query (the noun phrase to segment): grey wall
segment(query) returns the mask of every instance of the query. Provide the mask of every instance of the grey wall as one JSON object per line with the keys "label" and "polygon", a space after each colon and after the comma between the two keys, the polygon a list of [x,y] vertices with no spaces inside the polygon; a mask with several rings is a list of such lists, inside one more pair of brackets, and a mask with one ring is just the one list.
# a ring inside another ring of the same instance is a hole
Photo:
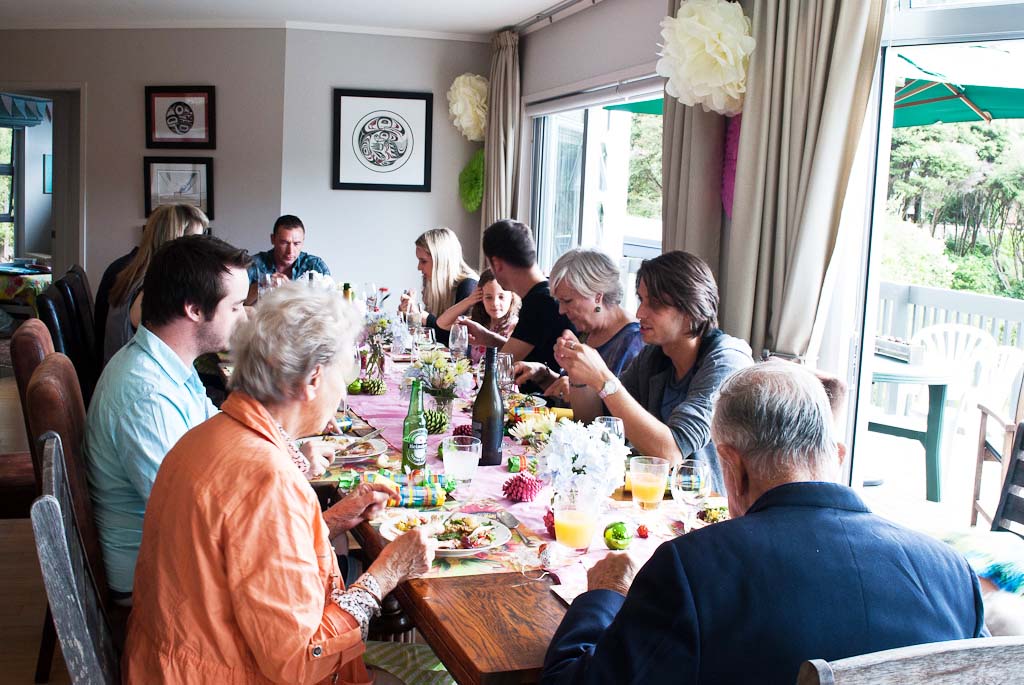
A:
{"label": "grey wall", "polygon": [[[279,212],[281,195],[281,131],[283,116],[285,30],[208,30],[116,30],[0,31],[0,83],[46,89],[83,86],[85,114],[85,179],[86,267],[95,286],[108,263],[131,248],[138,239],[138,229],[144,222],[142,166],[144,155],[205,156],[214,157],[215,233],[240,245],[249,244]],[[148,85],[216,85],[217,149],[180,151],[146,150],[144,134],[144,87]]]}
{"label": "grey wall", "polygon": [[[300,215],[307,227],[307,250],[324,257],[336,278],[360,286],[365,280],[388,286],[394,291],[420,285],[412,242],[426,229],[447,225],[459,235],[467,259],[475,266],[479,241],[479,211],[469,215],[458,201],[458,173],[482,143],[470,143],[449,123],[446,93],[455,77],[467,71],[488,75],[491,51],[489,44],[298,30],[287,31],[284,124],[280,196],[282,212]],[[337,190],[331,189],[333,104],[331,91],[334,87],[406,91],[429,91],[433,93],[432,189],[429,193]],[[258,241],[246,247],[268,249],[270,222],[260,227]]]}
{"label": "grey wall", "polygon": [[656,63],[661,20],[668,13],[668,0],[606,0],[524,37],[522,53],[522,81],[524,97],[639,66]]}
{"label": "grey wall", "polygon": [[52,246],[50,236],[52,225],[52,194],[43,194],[43,155],[52,153],[52,123],[46,119],[38,125],[25,129],[24,197],[24,241],[19,247],[19,253],[32,252],[52,254]]}

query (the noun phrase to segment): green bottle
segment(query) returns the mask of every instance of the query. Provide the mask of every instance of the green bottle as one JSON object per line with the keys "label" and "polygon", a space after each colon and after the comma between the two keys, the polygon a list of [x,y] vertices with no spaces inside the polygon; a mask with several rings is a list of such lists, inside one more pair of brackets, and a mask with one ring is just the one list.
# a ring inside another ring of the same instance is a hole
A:
{"label": "green bottle", "polygon": [[423,395],[421,379],[413,379],[409,408],[403,426],[403,442],[402,471],[407,474],[424,468],[426,459],[427,436],[428,434],[423,406]]}

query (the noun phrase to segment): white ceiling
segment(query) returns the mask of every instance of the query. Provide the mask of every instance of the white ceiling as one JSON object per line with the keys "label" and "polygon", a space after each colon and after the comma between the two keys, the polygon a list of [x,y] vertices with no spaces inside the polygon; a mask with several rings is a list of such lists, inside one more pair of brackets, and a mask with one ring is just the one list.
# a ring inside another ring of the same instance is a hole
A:
{"label": "white ceiling", "polygon": [[100,0],[0,0],[0,28],[19,29],[75,28],[280,27],[287,26],[470,39],[480,39],[495,30],[521,22],[557,4],[557,0],[290,0]]}

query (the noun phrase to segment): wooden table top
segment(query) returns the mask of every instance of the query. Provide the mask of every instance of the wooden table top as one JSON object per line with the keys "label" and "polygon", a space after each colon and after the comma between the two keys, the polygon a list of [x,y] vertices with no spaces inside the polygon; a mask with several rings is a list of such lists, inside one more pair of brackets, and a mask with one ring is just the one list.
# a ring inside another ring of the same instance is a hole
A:
{"label": "wooden table top", "polygon": [[[395,590],[395,596],[457,682],[464,685],[490,685],[510,683],[531,683],[539,680],[546,650],[566,610],[565,605],[548,589],[553,582],[550,576],[534,581],[518,572],[469,576],[409,580]],[[366,522],[353,531],[368,555],[374,559],[385,543],[375,529]]]}

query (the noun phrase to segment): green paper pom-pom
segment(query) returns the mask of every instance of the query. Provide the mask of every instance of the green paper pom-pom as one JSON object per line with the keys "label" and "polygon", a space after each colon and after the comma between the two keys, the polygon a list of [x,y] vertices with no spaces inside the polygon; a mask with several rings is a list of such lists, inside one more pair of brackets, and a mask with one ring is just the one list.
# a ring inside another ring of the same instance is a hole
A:
{"label": "green paper pom-pom", "polygon": [[479,209],[482,202],[484,181],[484,151],[481,147],[474,155],[469,162],[459,174],[459,194],[462,205],[469,212],[473,212]]}

